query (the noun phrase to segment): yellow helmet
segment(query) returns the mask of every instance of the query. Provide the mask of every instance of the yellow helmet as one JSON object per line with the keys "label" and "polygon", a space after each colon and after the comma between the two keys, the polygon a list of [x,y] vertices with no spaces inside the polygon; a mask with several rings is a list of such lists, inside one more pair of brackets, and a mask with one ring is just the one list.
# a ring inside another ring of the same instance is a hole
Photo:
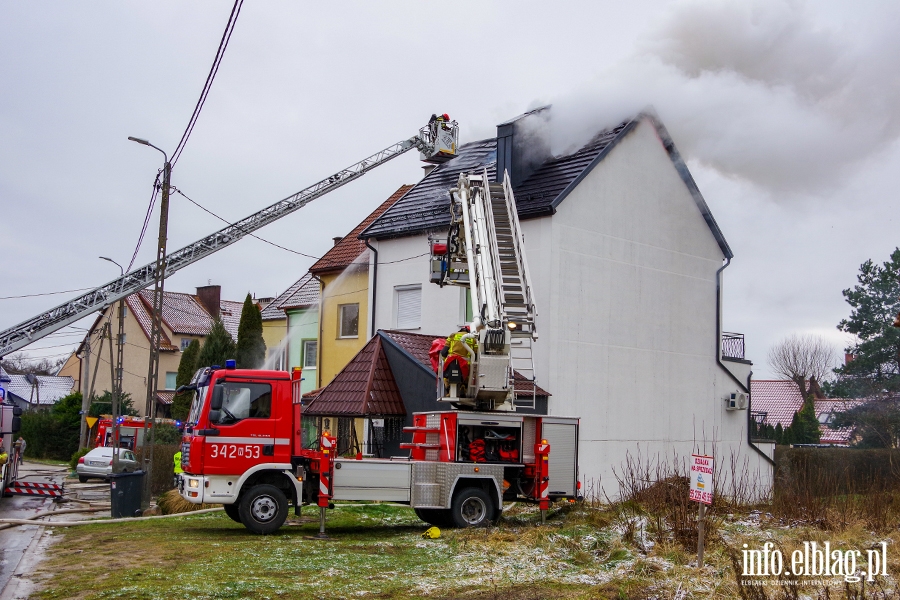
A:
{"label": "yellow helmet", "polygon": [[441,533],[439,528],[433,526],[426,530],[422,535],[423,538],[428,539],[435,539],[439,538]]}

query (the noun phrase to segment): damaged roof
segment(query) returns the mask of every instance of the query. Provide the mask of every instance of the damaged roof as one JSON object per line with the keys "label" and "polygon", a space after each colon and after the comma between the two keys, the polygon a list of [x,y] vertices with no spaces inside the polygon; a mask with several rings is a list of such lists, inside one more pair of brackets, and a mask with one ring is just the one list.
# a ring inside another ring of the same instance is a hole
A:
{"label": "damaged roof", "polygon": [[[554,214],[558,206],[581,181],[642,120],[647,119],[655,128],[677,172],[688,189],[710,230],[726,258],[733,258],[733,254],[704,199],[666,129],[652,110],[647,110],[613,127],[601,131],[574,153],[550,158],[540,165],[525,180],[514,185],[513,190],[520,218],[525,219]],[[426,231],[446,229],[449,225],[450,188],[455,187],[460,173],[478,171],[487,168],[490,179],[496,180],[497,158],[497,138],[490,138],[460,146],[458,157],[436,167],[399,201],[359,234],[360,239],[372,238],[381,239],[411,235]]]}

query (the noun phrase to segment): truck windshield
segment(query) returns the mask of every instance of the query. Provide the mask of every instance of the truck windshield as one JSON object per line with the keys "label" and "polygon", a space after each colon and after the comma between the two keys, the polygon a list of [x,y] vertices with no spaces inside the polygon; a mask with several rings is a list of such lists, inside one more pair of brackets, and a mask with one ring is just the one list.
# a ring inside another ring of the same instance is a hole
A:
{"label": "truck windshield", "polygon": [[208,386],[200,386],[195,390],[188,418],[188,424],[192,426],[197,424],[202,406],[208,390]]}

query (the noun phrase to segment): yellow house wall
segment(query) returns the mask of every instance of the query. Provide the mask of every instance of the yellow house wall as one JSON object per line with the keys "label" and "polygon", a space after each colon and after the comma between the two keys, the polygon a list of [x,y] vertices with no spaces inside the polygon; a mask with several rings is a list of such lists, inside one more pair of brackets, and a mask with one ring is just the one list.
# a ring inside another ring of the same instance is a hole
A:
{"label": "yellow house wall", "polygon": [[[287,318],[276,320],[267,320],[262,322],[262,335],[266,348],[267,364],[269,360],[274,350],[284,354],[285,348],[278,349],[287,334]],[[289,365],[285,364],[280,366],[285,369],[289,369]],[[271,368],[278,368],[278,362]]]}
{"label": "yellow house wall", "polygon": [[[317,388],[327,385],[367,342],[368,304],[368,287],[369,281],[368,264],[360,267],[350,267],[341,273],[320,276],[323,285],[321,310],[319,347],[320,351],[319,367],[317,371],[318,383]],[[339,305],[359,303],[359,325],[356,337],[339,338]]]}

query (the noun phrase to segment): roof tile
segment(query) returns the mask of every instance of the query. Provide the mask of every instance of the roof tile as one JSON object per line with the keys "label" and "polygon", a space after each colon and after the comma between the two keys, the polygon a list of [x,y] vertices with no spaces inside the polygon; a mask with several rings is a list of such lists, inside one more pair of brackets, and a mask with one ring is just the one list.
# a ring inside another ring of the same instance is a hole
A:
{"label": "roof tile", "polygon": [[318,303],[319,295],[319,283],[308,272],[265,307],[261,313],[263,320],[277,320],[285,318],[284,310],[314,305]]}
{"label": "roof tile", "polygon": [[[367,250],[364,242],[358,237],[361,231],[367,227],[406,194],[414,186],[410,185],[403,185],[350,232],[339,241],[320,259],[310,267],[310,272],[316,274],[345,268],[358,260]],[[365,259],[361,264],[369,264],[367,255]]]}

